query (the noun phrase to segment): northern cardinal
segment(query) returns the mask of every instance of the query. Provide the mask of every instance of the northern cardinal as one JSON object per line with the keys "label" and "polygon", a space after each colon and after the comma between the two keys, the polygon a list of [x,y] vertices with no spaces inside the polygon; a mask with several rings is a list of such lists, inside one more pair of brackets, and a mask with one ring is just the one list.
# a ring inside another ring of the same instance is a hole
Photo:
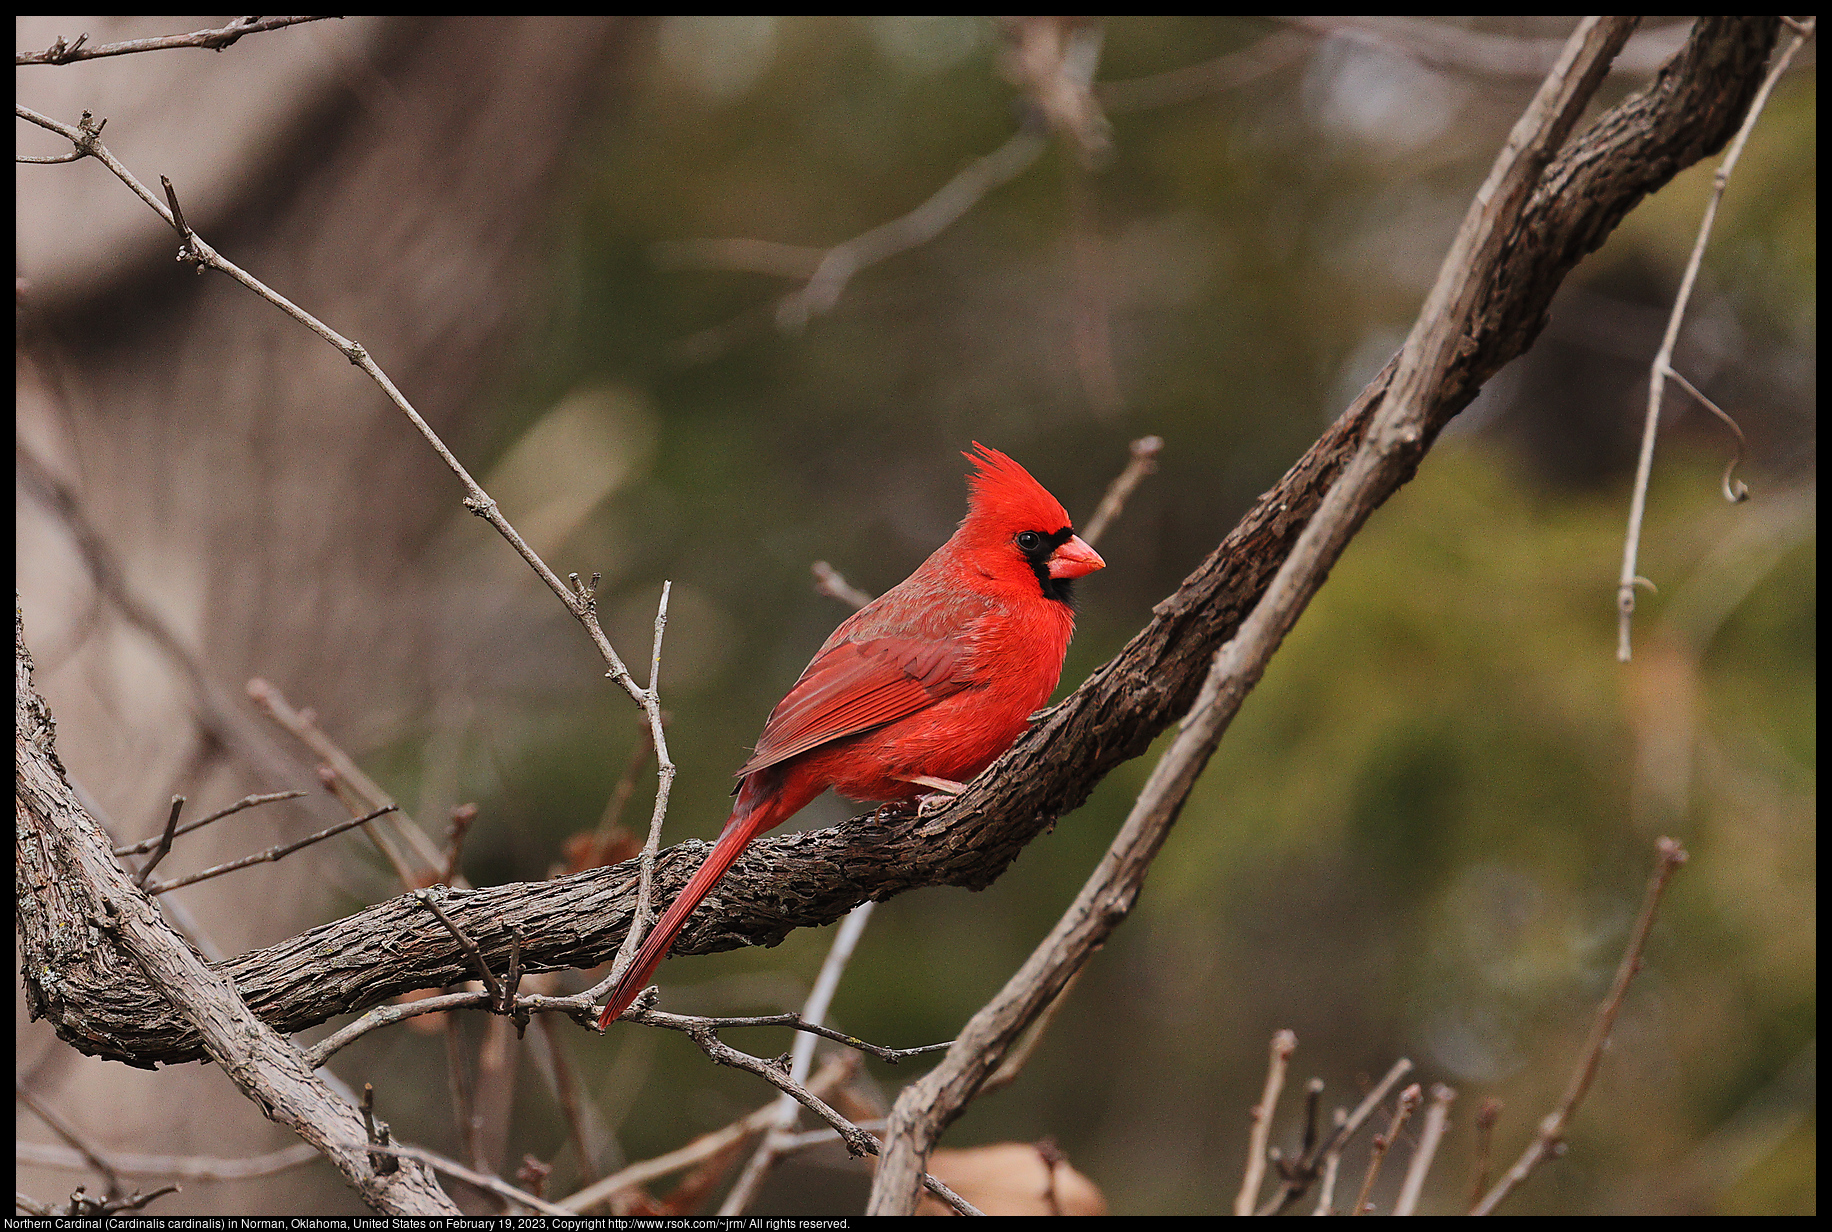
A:
{"label": "northern cardinal", "polygon": [[645,986],[690,915],[753,838],[794,815],[829,787],[856,801],[908,801],[928,788],[955,794],[1010,746],[1058,684],[1073,625],[1072,580],[1104,567],[1104,560],[1074,532],[1064,508],[1010,457],[975,442],[968,512],[955,533],[908,578],[842,622],[770,715],[752,756],[738,771],[737,802],[713,850],[648,935],[600,1015],[600,1029],[619,1017]]}

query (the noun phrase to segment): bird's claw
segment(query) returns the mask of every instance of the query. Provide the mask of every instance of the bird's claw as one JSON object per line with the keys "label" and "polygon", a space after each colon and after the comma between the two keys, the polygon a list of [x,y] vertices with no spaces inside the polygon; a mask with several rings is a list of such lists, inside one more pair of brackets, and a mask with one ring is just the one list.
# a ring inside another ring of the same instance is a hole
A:
{"label": "bird's claw", "polygon": [[918,817],[925,817],[944,808],[957,797],[945,792],[932,792],[918,797],[916,804],[916,813]]}

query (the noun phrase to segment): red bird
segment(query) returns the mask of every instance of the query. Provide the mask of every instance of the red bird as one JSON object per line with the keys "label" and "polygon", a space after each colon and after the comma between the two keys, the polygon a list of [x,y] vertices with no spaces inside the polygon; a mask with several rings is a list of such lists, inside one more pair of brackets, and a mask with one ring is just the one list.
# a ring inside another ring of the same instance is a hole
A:
{"label": "red bird", "polygon": [[1071,581],[1105,566],[1101,557],[1074,533],[1064,508],[1014,460],[976,442],[967,515],[958,528],[911,576],[842,622],[770,715],[752,757],[740,768],[736,805],[710,855],[650,932],[599,1018],[601,1029],[619,1017],[645,986],[692,912],[754,837],[790,818],[829,787],[858,801],[908,801],[929,788],[954,794],[1009,747],[1056,688],[1073,628]]}

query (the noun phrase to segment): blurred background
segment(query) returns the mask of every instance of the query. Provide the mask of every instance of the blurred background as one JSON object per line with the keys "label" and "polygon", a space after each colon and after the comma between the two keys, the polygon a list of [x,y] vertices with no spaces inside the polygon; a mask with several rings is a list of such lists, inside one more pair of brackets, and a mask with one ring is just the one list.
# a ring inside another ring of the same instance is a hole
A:
{"label": "blurred background", "polygon": [[[558,572],[601,573],[605,629],[628,661],[644,660],[662,580],[674,584],[661,683],[676,781],[667,840],[713,836],[761,721],[847,607],[812,588],[816,559],[877,594],[921,562],[964,512],[963,449],[976,439],[1012,454],[1085,522],[1137,437],[1162,436],[1162,457],[1100,547],[1110,567],[1086,581],[1063,691],[1113,654],[1400,345],[1476,186],[1570,27],[1569,18],[1379,21],[1124,17],[1054,26],[1060,79],[1092,81],[1099,112],[1057,111],[1026,66],[1042,35],[979,18],[347,19],[250,36],[222,53],[182,50],[18,70],[19,99],[59,120],[106,115],[104,141],[145,183],[170,174],[195,228],[219,250],[369,349]],[[1717,495],[1730,434],[1670,385],[1642,545],[1634,662],[1616,663],[1614,591],[1649,370],[1709,193],[1712,158],[1648,201],[1569,279],[1535,348],[1498,375],[1349,549],[1210,763],[1131,917],[1089,967],[1015,1084],[973,1103],[946,1146],[1051,1140],[1117,1214],[1213,1213],[1233,1200],[1273,1031],[1297,1032],[1291,1084],[1351,1107],[1398,1056],[1460,1092],[1424,1209],[1454,1212],[1471,1188],[1477,1107],[1498,1099],[1497,1165],[1509,1163],[1562,1091],[1639,904],[1658,834],[1681,837],[1693,857],[1674,885],[1570,1149],[1509,1200],[1512,1213],[1806,1214],[1815,1208],[1816,74],[1812,44],[1774,93],[1723,200],[1675,364],[1743,426],[1748,505]],[[332,350],[239,287],[173,263],[171,232],[93,161],[18,170],[17,591],[65,763],[122,842],[157,833],[175,791],[206,812],[249,792],[315,786],[313,758],[244,701],[248,677],[270,679],[439,838],[455,804],[477,804],[462,869],[475,885],[545,877],[604,816],[642,732],[580,632],[379,392]],[[1096,864],[1156,755],[1120,769],[984,893],[932,888],[880,904],[834,999],[835,1025],[892,1047],[946,1040],[1028,955]],[[493,1078],[506,1119],[484,1154],[511,1176],[526,1155],[551,1166],[548,1196],[727,1124],[773,1094],[674,1035],[625,1027],[596,1038],[566,1026]],[[290,1145],[207,1066],[147,1074],[77,1056],[19,1010],[18,1071],[30,1089],[111,1150],[237,1157]],[[213,956],[268,944],[401,891],[369,846],[345,839],[168,897]],[[461,1156],[447,1056],[469,1057],[491,1028],[476,1014],[450,1031],[373,1033],[330,1066],[345,1084],[372,1082],[397,1139]],[[660,970],[665,1009],[738,1014],[800,1006],[832,929],[766,949],[673,961]],[[318,1163],[250,1181],[188,1181],[152,1213],[360,1211],[356,1197]],[[226,821],[180,843],[161,872],[184,873],[320,827],[342,814],[323,795]],[[71,493],[132,589],[201,664],[231,712],[202,705],[181,664],[112,600],[47,483]],[[870,1177],[829,1147],[781,1166],[752,1210],[857,1212]],[[17,49],[202,29],[227,18],[18,18]],[[1649,18],[1602,90],[1599,109],[1644,84],[1688,23]],[[833,296],[797,295],[835,244],[887,241]],[[550,1087],[555,1050],[581,1078],[593,1109],[583,1151]],[[854,1098],[889,1101],[912,1069],[869,1064]],[[21,1164],[22,1191],[60,1200],[81,1177]],[[1299,1096],[1288,1095],[1273,1141],[1297,1149]],[[829,796],[791,825],[833,825],[851,810]],[[58,154],[53,135],[17,124],[20,154]],[[645,769],[624,820],[642,825],[655,780]],[[731,1042],[768,1056],[790,1042],[753,1031]],[[20,1138],[59,1141],[22,1105]]]}

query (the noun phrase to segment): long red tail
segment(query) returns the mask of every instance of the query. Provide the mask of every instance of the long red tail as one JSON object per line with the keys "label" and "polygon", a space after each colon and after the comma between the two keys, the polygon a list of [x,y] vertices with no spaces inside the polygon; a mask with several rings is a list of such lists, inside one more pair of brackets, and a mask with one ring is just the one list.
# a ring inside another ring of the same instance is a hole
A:
{"label": "long red tail", "polygon": [[749,791],[744,793],[710,854],[647,936],[628,970],[624,973],[599,1018],[600,1030],[616,1020],[635,999],[668,952],[691,912],[719,881],[744,848],[758,834],[785,819],[777,807],[780,797],[761,800],[758,807],[747,809]]}

